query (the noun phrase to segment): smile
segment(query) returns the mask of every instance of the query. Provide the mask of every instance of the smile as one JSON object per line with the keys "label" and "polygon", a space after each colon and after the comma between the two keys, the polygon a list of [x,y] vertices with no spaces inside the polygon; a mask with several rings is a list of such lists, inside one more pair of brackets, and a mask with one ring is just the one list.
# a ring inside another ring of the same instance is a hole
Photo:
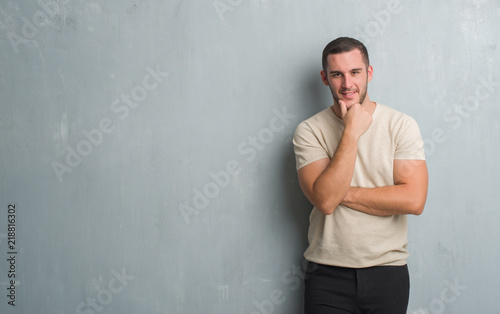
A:
{"label": "smile", "polygon": [[356,92],[357,94],[357,91],[345,91],[340,93],[342,94],[342,95],[348,98],[352,97]]}

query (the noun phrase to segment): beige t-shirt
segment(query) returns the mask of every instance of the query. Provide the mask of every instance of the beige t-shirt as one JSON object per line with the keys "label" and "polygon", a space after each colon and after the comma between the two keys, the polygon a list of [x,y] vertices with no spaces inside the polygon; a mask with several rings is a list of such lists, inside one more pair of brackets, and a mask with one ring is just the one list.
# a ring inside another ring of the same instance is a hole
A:
{"label": "beige t-shirt", "polygon": [[[377,216],[357,211],[340,204],[331,215],[324,215],[314,207],[310,215],[310,225],[308,234],[309,246],[303,255],[307,260],[321,264],[345,267],[358,268],[382,265],[405,265],[408,256],[407,245],[407,215]],[[381,104],[377,104],[374,111],[372,123],[367,131],[358,139],[358,151],[351,186],[370,188],[394,185],[393,174],[393,159],[406,159],[425,160],[423,143],[418,126],[413,118]],[[342,136],[344,128],[344,122],[334,114],[330,107],[299,124],[295,132],[293,140],[297,170],[317,160],[333,157]]]}

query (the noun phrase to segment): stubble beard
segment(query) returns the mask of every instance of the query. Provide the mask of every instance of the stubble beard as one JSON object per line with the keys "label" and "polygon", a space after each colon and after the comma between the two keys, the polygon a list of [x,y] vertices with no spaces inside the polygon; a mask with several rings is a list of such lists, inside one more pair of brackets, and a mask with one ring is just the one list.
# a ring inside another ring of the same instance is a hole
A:
{"label": "stubble beard", "polygon": [[[340,106],[339,102],[340,98],[338,93],[334,91],[332,87],[330,85],[331,92],[335,102],[338,106]],[[359,104],[363,104],[367,94],[367,83],[365,88],[360,95],[359,102]],[[339,92],[343,92],[345,90],[342,90]],[[357,90],[355,91],[359,93],[359,90]]]}

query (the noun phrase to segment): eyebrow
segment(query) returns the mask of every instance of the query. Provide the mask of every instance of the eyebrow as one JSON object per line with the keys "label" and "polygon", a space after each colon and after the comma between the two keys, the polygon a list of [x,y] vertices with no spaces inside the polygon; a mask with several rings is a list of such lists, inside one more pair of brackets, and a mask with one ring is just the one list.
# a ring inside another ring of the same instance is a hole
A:
{"label": "eyebrow", "polygon": [[[357,68],[349,70],[349,72],[357,71],[361,71],[364,69],[360,68]],[[329,73],[331,74],[340,73],[342,72],[338,71],[330,71]]]}

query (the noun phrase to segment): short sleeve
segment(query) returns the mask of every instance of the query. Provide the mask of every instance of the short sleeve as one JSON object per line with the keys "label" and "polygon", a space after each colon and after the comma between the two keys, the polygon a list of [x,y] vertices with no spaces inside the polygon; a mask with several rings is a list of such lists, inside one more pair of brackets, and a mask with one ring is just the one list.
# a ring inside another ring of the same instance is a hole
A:
{"label": "short sleeve", "polygon": [[321,144],[319,140],[310,127],[306,122],[301,122],[296,129],[293,139],[294,150],[296,161],[296,169],[298,170],[303,167],[311,163],[324,158],[329,158],[326,150]]}
{"label": "short sleeve", "polygon": [[396,138],[396,148],[395,150],[394,159],[406,159],[421,160],[425,160],[425,154],[423,144],[424,144],[421,135],[420,130],[417,123],[412,117],[406,116]]}

